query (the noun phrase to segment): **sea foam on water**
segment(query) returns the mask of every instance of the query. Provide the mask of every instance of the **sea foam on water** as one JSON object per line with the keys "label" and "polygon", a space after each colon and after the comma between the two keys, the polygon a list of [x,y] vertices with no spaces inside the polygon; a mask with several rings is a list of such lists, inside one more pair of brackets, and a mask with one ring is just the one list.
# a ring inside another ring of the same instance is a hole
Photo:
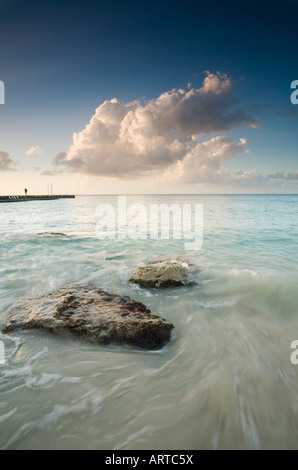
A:
{"label": "sea foam on water", "polygon": [[[14,303],[27,297],[37,297],[72,283],[84,282],[142,302],[153,312],[176,325],[172,339],[163,349],[156,351],[143,351],[131,347],[94,345],[71,338],[63,338],[39,331],[18,331],[0,336],[5,348],[5,364],[0,364],[0,447],[4,449],[115,449],[298,449],[298,367],[291,362],[292,344],[298,337],[297,243],[298,239],[297,196],[174,196],[131,196],[127,198],[128,204],[143,203],[147,208],[152,204],[202,204],[204,208],[204,244],[199,251],[185,251],[183,239],[126,239],[100,240],[96,237],[96,208],[102,203],[113,205],[116,199],[111,196],[78,197],[74,200],[56,201],[47,206],[42,202],[1,206],[1,245],[0,314]],[[141,288],[128,282],[137,267],[153,260],[174,254],[185,256],[198,268],[192,273],[192,284],[168,289]],[[39,237],[42,232],[67,234],[67,237]]]}

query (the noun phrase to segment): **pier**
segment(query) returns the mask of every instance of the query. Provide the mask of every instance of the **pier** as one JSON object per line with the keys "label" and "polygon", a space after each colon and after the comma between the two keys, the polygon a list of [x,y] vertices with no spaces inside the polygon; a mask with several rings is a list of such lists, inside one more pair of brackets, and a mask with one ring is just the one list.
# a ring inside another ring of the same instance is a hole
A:
{"label": "pier", "polygon": [[0,203],[8,203],[19,202],[40,201],[48,201],[62,199],[74,199],[76,195],[35,195],[29,196],[19,195],[15,195],[13,196],[0,196]]}

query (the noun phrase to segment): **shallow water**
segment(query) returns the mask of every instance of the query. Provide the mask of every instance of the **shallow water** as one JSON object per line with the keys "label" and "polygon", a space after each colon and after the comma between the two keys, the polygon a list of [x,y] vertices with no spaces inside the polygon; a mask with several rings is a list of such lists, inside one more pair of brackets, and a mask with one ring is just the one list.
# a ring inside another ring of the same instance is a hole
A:
{"label": "shallow water", "polygon": [[[60,338],[44,332],[18,332],[0,337],[5,346],[5,364],[0,366],[0,449],[258,449],[298,449],[298,366],[291,364],[291,343],[298,338],[298,262],[297,243],[298,239],[297,196],[130,196],[127,203],[195,203],[204,205],[204,245],[200,251],[184,252],[184,240],[97,240],[95,230],[98,219],[94,210],[101,203],[118,204],[114,196],[82,197],[71,200],[6,204],[0,204],[1,240],[0,265],[0,327],[4,326],[1,313],[18,299],[34,297],[74,282],[87,282],[121,295],[130,295],[175,325],[172,341],[159,351],[146,351],[120,346],[98,346],[70,338]],[[189,286],[164,290],[142,289],[127,282],[136,266],[153,258],[175,253],[184,254],[200,268],[193,274],[195,283]],[[38,232],[64,232],[68,237],[39,237]]]}

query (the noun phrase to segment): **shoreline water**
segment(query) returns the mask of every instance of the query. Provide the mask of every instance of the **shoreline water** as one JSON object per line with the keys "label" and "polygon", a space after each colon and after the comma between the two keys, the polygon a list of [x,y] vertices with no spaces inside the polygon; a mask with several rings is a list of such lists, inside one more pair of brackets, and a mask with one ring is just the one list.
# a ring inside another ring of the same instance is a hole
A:
{"label": "shoreline water", "polygon": [[[30,297],[36,298],[43,294],[75,282],[85,282],[143,303],[152,311],[176,325],[171,341],[160,351],[142,351],[127,347],[90,345],[76,339],[59,337],[40,331],[19,331],[7,336],[0,334],[5,347],[5,364],[0,367],[0,449],[99,449],[108,450],[169,449],[298,449],[298,368],[291,363],[291,343],[298,338],[297,243],[298,239],[297,196],[277,196],[255,197],[162,196],[132,197],[129,201],[147,204],[177,201],[181,203],[204,203],[204,245],[199,252],[184,252],[182,240],[97,240],[95,230],[97,221],[96,208],[103,200],[111,205],[117,200],[112,196],[82,197],[71,200],[61,200],[49,205],[46,212],[42,202],[31,205],[3,205],[1,209],[0,296],[0,328],[4,327],[2,312],[17,301]],[[153,259],[175,253],[184,254],[199,267],[194,285],[160,290],[133,285],[128,281],[136,267]],[[41,232],[65,233],[69,236],[39,237]]]}

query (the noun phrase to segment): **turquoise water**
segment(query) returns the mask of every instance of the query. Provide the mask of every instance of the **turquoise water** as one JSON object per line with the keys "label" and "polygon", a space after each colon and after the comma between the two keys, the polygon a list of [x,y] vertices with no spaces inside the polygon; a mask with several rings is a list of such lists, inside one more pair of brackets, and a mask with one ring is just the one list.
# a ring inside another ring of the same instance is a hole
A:
{"label": "turquoise water", "polygon": [[[0,340],[4,342],[6,363],[0,367],[0,449],[257,449],[298,448],[298,367],[291,363],[291,343],[298,338],[298,219],[297,214],[298,196],[128,196],[127,204],[140,203],[148,207],[152,203],[204,204],[204,245],[199,251],[184,251],[184,240],[130,240],[100,240],[96,237],[97,207],[101,203],[117,205],[117,196],[81,196],[73,200],[0,204],[0,326],[3,327],[2,313],[15,302],[26,297],[34,297],[74,282],[86,282],[143,302],[154,312],[175,324],[172,341],[161,350],[149,352],[120,346],[97,346],[69,338],[61,338],[42,332],[16,332],[8,336],[0,333]],[[135,267],[153,258],[176,253],[185,255],[198,266],[193,285],[165,290],[143,289],[128,283]],[[68,237],[38,236],[40,232],[64,232]]]}

